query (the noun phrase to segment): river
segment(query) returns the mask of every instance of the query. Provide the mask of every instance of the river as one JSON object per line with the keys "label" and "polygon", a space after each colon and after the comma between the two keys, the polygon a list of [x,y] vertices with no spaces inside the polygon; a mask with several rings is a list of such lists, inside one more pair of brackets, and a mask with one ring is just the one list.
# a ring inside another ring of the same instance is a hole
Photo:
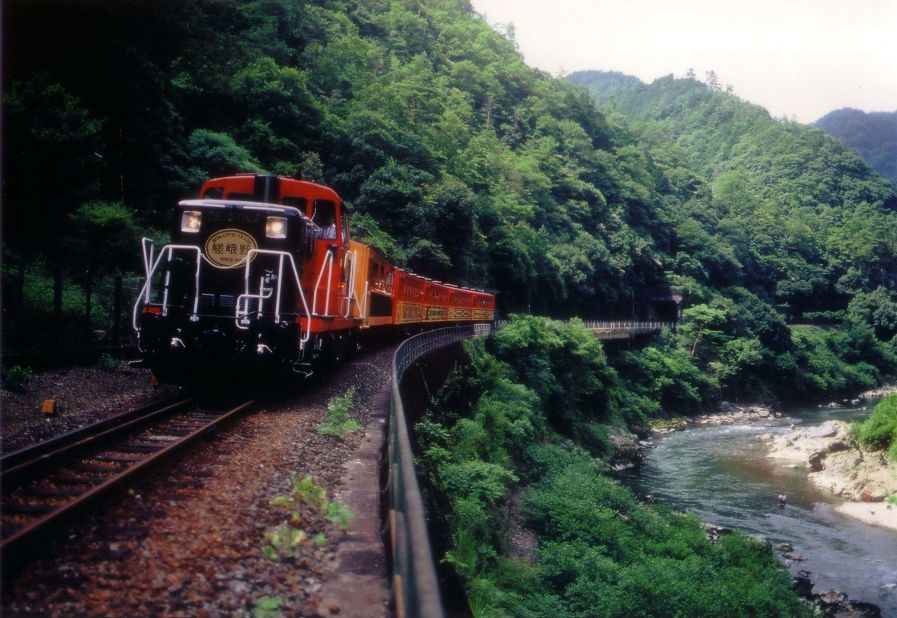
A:
{"label": "river", "polygon": [[[627,474],[621,480],[641,494],[652,494],[657,501],[695,513],[705,521],[763,536],[774,542],[787,542],[807,560],[788,564],[793,574],[802,569],[810,571],[816,594],[834,588],[848,594],[851,599],[874,603],[880,607],[884,616],[897,616],[897,532],[868,525],[833,511],[838,498],[813,486],[807,479],[805,470],[795,470],[765,457],[765,446],[756,439],[760,433],[788,433],[790,423],[813,425],[829,420],[851,420],[868,416],[870,408],[862,406],[850,408],[805,408],[789,411],[786,417],[748,424],[690,426],[684,430],[658,436],[654,440],[657,447],[646,452],[646,461],[640,471]],[[777,496],[781,493],[788,494],[788,504],[783,510],[778,507]]]}

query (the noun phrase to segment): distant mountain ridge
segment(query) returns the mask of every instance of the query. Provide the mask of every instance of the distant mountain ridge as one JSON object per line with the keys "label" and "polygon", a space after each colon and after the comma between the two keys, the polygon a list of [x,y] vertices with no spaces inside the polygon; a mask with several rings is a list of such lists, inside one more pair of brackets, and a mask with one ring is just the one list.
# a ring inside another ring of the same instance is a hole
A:
{"label": "distant mountain ridge", "polygon": [[897,111],[889,112],[867,112],[851,108],[843,108],[831,112],[814,122],[813,126],[821,129],[834,137],[845,146],[856,150],[870,166],[881,174],[897,182]]}
{"label": "distant mountain ridge", "polygon": [[[586,87],[612,124],[619,124],[638,137],[630,143],[621,130],[617,150],[635,146],[648,152],[653,165],[665,171],[666,181],[680,200],[668,213],[675,230],[675,247],[671,249],[682,288],[708,283],[761,286],[763,295],[799,317],[803,312],[841,311],[851,297],[879,287],[897,290],[897,276],[887,258],[881,262],[874,255],[892,255],[897,241],[897,193],[893,182],[877,173],[856,153],[819,128],[771,116],[767,110],[722,89],[717,78],[705,83],[693,78],[660,77],[649,84],[619,74],[594,71],[569,75],[569,81]],[[712,247],[713,258],[690,261],[685,256],[701,256],[703,249]],[[734,280],[728,273],[740,273]]]}
{"label": "distant mountain ridge", "polygon": [[[589,70],[574,72],[567,76],[568,81],[585,87],[599,105],[609,105],[632,120],[665,123],[682,142],[693,163],[707,172],[727,160],[745,132],[774,130],[775,121],[766,109],[725,93],[694,78],[662,77],[648,84],[633,76],[618,72]],[[848,108],[843,108],[829,113],[810,125],[798,125],[818,128],[834,138],[843,146],[858,154],[867,165],[886,178],[897,183],[897,112],[869,112]],[[810,138],[799,131],[800,139]]]}

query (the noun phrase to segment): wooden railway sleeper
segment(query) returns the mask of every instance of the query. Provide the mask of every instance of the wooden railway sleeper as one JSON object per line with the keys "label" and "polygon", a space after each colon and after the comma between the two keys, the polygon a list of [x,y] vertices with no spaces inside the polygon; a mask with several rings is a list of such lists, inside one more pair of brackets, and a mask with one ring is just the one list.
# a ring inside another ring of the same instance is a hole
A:
{"label": "wooden railway sleeper", "polygon": [[142,453],[149,454],[158,451],[163,446],[158,444],[134,443],[135,444],[130,444],[119,447],[115,450],[127,453]]}
{"label": "wooden railway sleeper", "polygon": [[[4,572],[28,556],[29,542],[39,544],[47,537],[47,532],[101,496],[110,494],[140,473],[200,438],[209,430],[213,430],[237,417],[256,402],[248,401],[220,415],[205,415],[211,420],[182,438],[149,444],[139,442],[146,439],[145,430],[134,440],[124,440],[114,446],[108,446],[76,462],[88,466],[90,461],[125,459],[122,463],[130,464],[101,475],[95,475],[88,472],[79,475],[68,468],[53,471],[39,482],[48,486],[73,486],[73,489],[84,488],[73,500],[64,500],[57,504],[28,504],[29,500],[39,500],[24,494],[20,500],[4,500],[4,504],[8,502],[12,508],[3,510],[12,516],[3,520],[3,538],[0,544],[3,554]],[[32,521],[20,521],[25,518],[14,515],[16,509],[30,511]],[[163,425],[161,431],[168,431],[168,425]],[[129,454],[143,453],[139,458]],[[187,422],[199,420],[194,417]]]}
{"label": "wooden railway sleeper", "polygon": [[75,497],[81,495],[83,491],[75,489],[60,487],[56,488],[52,487],[33,486],[26,489],[25,492],[29,495],[41,497]]}
{"label": "wooden railway sleeper", "polygon": [[47,504],[30,504],[13,503],[4,505],[3,509],[6,514],[19,515],[43,515],[51,512],[57,509],[59,505]]}
{"label": "wooden railway sleeper", "polygon": [[104,479],[101,477],[79,477],[62,474],[55,474],[47,478],[51,483],[59,485],[79,485],[92,486],[101,483]]}
{"label": "wooden railway sleeper", "polygon": [[68,470],[80,473],[93,474],[106,474],[119,471],[122,466],[104,466],[86,463],[81,463],[66,467]]}
{"label": "wooden railway sleeper", "polygon": [[146,440],[158,442],[163,443],[169,443],[181,439],[183,435],[157,434],[151,434],[153,435],[144,436]]}
{"label": "wooden railway sleeper", "polygon": [[94,460],[128,464],[139,461],[144,458],[141,456],[129,456],[126,454],[110,455],[112,454],[99,454],[92,456]]}

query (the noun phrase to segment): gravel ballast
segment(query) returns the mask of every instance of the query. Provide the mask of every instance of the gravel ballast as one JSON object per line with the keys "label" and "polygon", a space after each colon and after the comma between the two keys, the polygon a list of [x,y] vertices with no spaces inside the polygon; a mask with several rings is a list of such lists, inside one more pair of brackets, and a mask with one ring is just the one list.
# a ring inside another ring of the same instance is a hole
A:
{"label": "gravel ballast", "polygon": [[[328,595],[326,607],[321,607],[321,588],[337,573],[336,551],[348,534],[326,518],[323,510],[301,505],[297,512],[269,504],[274,497],[290,494],[292,475],[310,475],[332,500],[339,490],[348,462],[363,440],[362,430],[339,438],[316,433],[330,399],[355,386],[352,416],[364,427],[371,418],[371,403],[388,387],[390,361],[394,346],[379,350],[357,355],[351,362],[341,365],[317,383],[305,385],[298,394],[261,405],[257,411],[198,446],[176,462],[152,475],[125,495],[77,523],[52,544],[45,556],[31,561],[3,588],[2,611],[10,615],[88,616],[189,616],[210,617],[253,616],[261,606],[280,608],[271,615],[298,616],[340,613],[341,600]],[[273,558],[262,553],[276,527],[301,531],[308,536],[286,555]],[[357,513],[355,518],[379,519],[379,512]],[[371,615],[383,615],[385,608],[371,606]]]}
{"label": "gravel ballast", "polygon": [[[180,392],[180,388],[169,384],[155,389],[151,384],[151,372],[147,369],[132,369],[123,361],[118,361],[113,369],[108,371],[97,368],[72,368],[36,373],[21,392],[2,389],[2,412],[0,416],[0,452],[10,452],[124,412],[147,403],[172,396]],[[41,402],[46,399],[56,399],[58,410],[56,416],[44,417],[41,412]]]}

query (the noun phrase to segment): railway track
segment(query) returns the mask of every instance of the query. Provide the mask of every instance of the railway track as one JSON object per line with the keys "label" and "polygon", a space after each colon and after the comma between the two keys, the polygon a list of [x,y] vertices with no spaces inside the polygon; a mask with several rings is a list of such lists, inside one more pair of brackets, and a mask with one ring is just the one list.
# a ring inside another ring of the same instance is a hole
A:
{"label": "railway track", "polygon": [[193,397],[181,397],[142,407],[24,449],[0,457],[0,482],[3,488],[0,503],[0,551],[5,571],[29,550],[43,542],[59,524],[131,482],[138,474],[184,448],[208,432],[232,420],[252,406],[254,399],[223,410],[201,404]]}

